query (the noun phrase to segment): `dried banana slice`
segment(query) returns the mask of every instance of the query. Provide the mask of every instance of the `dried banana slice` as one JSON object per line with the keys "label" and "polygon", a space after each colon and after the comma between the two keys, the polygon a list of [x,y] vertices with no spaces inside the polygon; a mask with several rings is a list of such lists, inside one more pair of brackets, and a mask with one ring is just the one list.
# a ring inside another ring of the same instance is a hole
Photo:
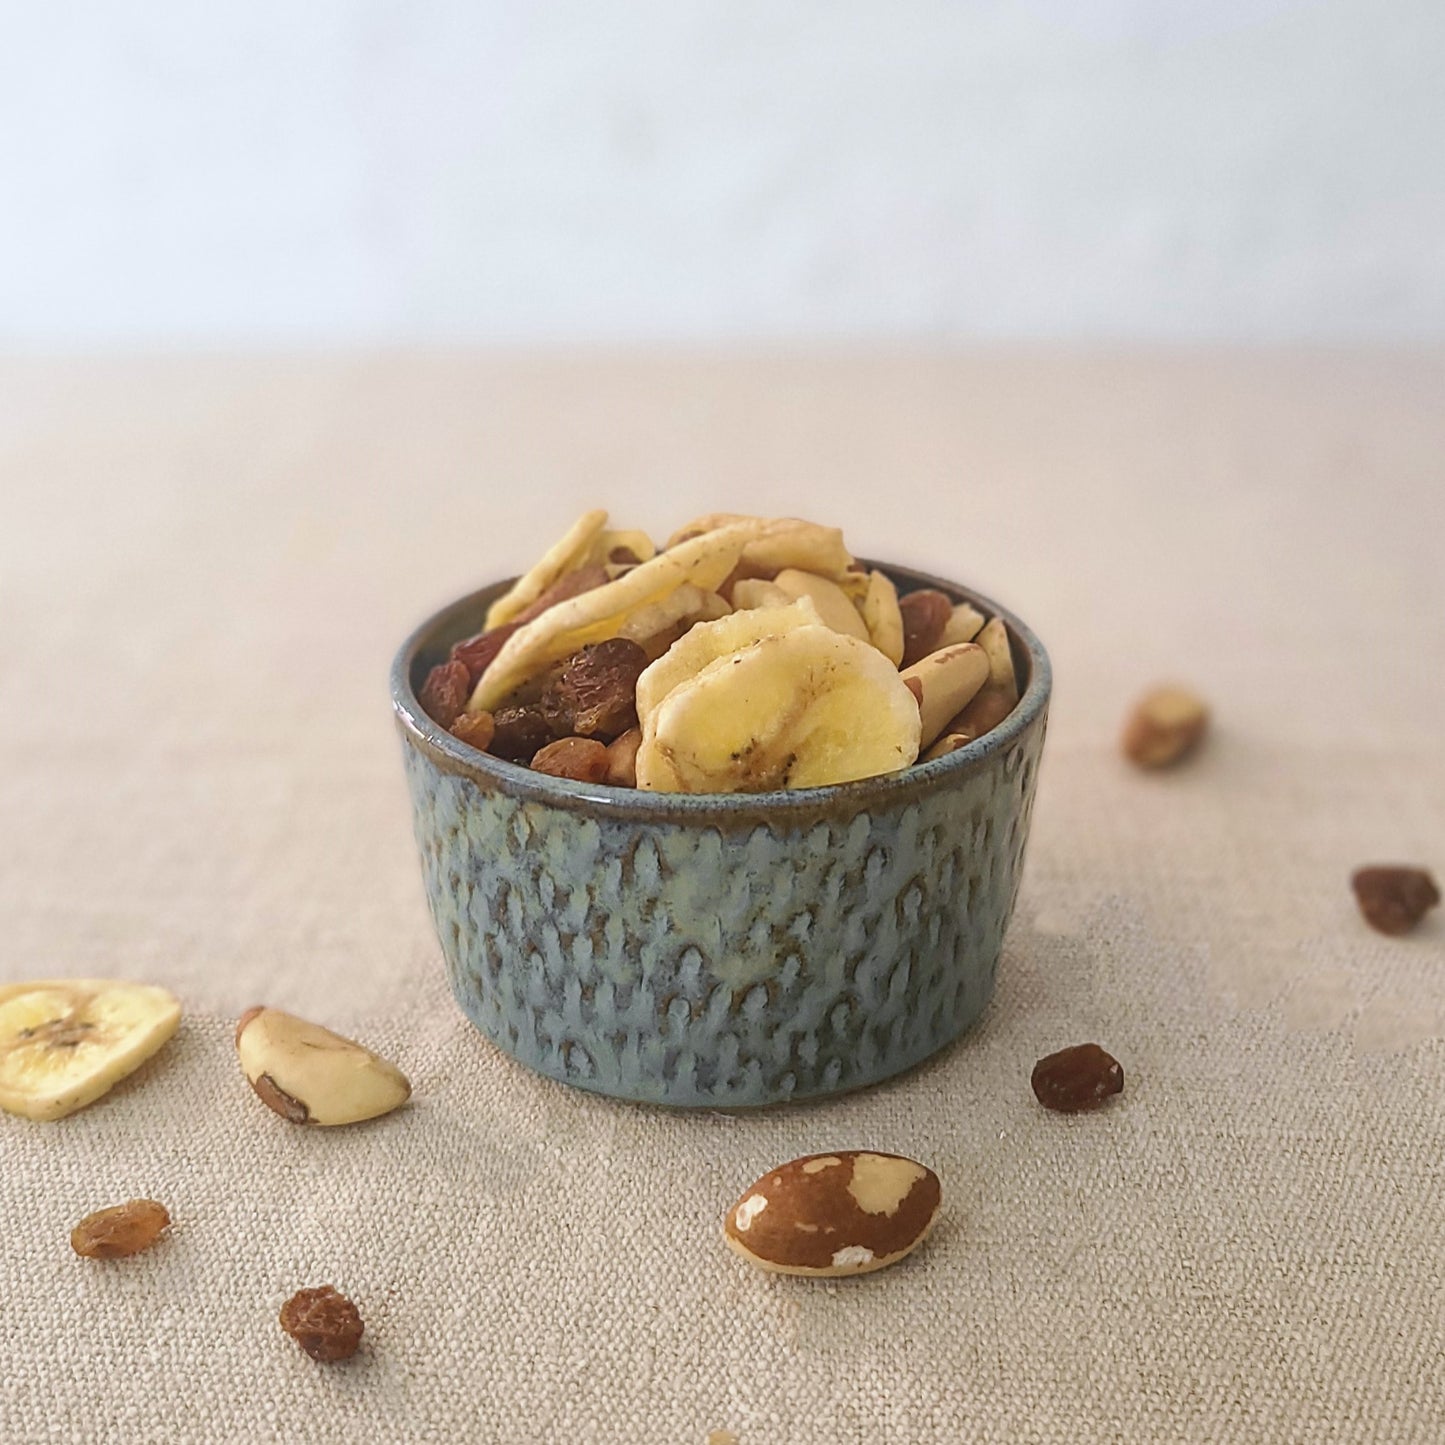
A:
{"label": "dried banana slice", "polygon": [[693,626],[639,676],[636,688],[636,703],[640,723],[644,723],[670,693],[717,659],[734,653],[762,639],[808,625],[819,625],[821,619],[810,600],[791,600],[783,606],[753,608],[731,613],[727,617]]}
{"label": "dried banana slice", "polygon": [[65,980],[18,984],[0,990],[0,1108],[36,1120],[58,1120],[94,1102],[153,1055],[174,1035],[182,1015],[177,998],[156,986],[98,980]]}
{"label": "dried banana slice", "polygon": [[668,550],[721,529],[747,528],[747,540],[739,560],[748,576],[773,577],[785,568],[796,568],[835,580],[846,588],[867,582],[863,573],[849,573],[853,560],[845,545],[841,530],[794,518],[764,518],[718,513],[696,519],[669,538]]}
{"label": "dried banana slice", "polygon": [[860,605],[861,614],[870,642],[896,666],[900,666],[904,653],[904,626],[895,585],[883,572],[875,570],[868,574],[867,588]]}
{"label": "dried banana slice", "polygon": [[490,629],[511,621],[563,575],[587,563],[597,541],[603,534],[608,512],[599,509],[585,512],[558,542],[554,544],[532,568],[515,582],[510,590],[491,604],[486,617],[486,628]]}
{"label": "dried banana slice", "polygon": [[746,529],[727,527],[707,533],[657,555],[614,580],[554,606],[512,634],[480,679],[467,705],[468,712],[492,711],[515,689],[554,662],[560,661],[588,644],[618,636],[629,618],[688,583],[703,593],[713,593],[737,564],[747,535]]}
{"label": "dried banana slice", "polygon": [[824,624],[841,633],[869,642],[869,633],[861,615],[842,588],[828,579],[796,568],[785,568],[773,580],[773,585],[794,598],[807,597],[813,602]]}
{"label": "dried banana slice", "polygon": [[911,765],[919,751],[920,719],[915,697],[887,658],[869,644],[816,623],[762,639],[718,658],[671,691],[646,721],[636,763],[639,788],[693,792],[747,792],[826,785],[891,772]]}

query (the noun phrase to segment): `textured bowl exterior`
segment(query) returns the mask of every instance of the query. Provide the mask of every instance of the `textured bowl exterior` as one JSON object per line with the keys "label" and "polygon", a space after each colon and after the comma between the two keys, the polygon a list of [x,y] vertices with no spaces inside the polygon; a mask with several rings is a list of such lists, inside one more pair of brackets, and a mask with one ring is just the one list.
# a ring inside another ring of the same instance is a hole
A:
{"label": "textured bowl exterior", "polygon": [[[416,703],[413,686],[451,642],[474,631],[496,587],[458,604],[419,629],[398,658],[393,687],[426,889],[455,996],[468,1017],[498,1046],[544,1075],[617,1098],[666,1105],[733,1109],[821,1096],[872,1084],[909,1068],[956,1038],[980,1015],[991,995],[1004,935],[1018,889],[1045,727],[1049,686],[1048,660],[1033,635],[1005,615],[1026,685],[1020,706],[995,732],[945,758],[887,778],[833,787],[737,798],[650,794],[555,780],[474,752],[429,722]],[[973,600],[956,587],[889,567],[901,590],[931,584]]]}

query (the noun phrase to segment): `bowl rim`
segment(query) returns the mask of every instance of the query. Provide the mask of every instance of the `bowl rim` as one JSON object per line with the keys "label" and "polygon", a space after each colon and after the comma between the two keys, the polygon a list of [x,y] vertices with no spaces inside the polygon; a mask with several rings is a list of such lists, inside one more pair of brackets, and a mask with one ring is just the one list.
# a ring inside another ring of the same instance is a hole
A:
{"label": "bowl rim", "polygon": [[411,631],[395,655],[389,674],[394,717],[405,739],[440,769],[525,800],[598,816],[645,821],[681,821],[762,824],[786,816],[866,812],[875,806],[898,806],[980,770],[1035,725],[1046,710],[1053,684],[1049,656],[1035,633],[1012,612],[973,588],[900,565],[859,558],[860,564],[907,583],[907,591],[933,587],[1003,619],[1015,649],[1021,647],[1029,659],[1029,683],[1010,715],[988,733],[943,757],[888,774],[829,785],[751,793],[688,794],[653,791],[560,779],[480,752],[456,738],[424,713],[410,681],[416,656],[455,620],[499,594],[516,579],[505,579],[478,589],[434,611]]}

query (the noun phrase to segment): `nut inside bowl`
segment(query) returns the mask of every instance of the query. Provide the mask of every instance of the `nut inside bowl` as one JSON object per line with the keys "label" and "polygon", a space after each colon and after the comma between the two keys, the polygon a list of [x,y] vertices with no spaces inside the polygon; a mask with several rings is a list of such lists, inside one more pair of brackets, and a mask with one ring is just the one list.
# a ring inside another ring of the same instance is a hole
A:
{"label": "nut inside bowl", "polygon": [[1034,634],[1008,611],[960,586],[889,564],[866,563],[889,574],[901,594],[930,587],[1004,620],[1020,688],[1020,703],[992,731],[947,755],[889,775],[823,787],[745,794],[673,794],[574,782],[539,773],[469,748],[424,714],[416,689],[453,643],[476,632],[504,581],[456,602],[421,624],[395,657],[391,681],[426,889],[455,996],[466,1015],[499,1047],[544,1075],[611,1097],[676,1106],[738,1108],[827,1095],[879,1082],[918,1063],[963,1033],[987,1005],[1020,878],[1050,693],[1049,659]]}

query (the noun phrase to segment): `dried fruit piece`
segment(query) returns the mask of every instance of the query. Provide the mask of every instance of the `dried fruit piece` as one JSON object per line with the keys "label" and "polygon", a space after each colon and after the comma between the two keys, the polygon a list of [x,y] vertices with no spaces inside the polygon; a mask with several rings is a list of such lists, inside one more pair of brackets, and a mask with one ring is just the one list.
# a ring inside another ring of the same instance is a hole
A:
{"label": "dried fruit piece", "polygon": [[846,548],[841,530],[793,518],[764,518],[716,512],[694,520],[670,538],[667,544],[669,550],[717,531],[742,531],[747,539],[739,560],[748,576],[772,577],[785,568],[797,568],[829,578],[847,587],[860,584],[866,588],[866,576],[854,572],[849,580],[854,560]]}
{"label": "dried fruit piece", "polygon": [[634,727],[620,736],[608,746],[607,770],[604,781],[613,786],[636,787],[636,757],[642,736],[640,728]]}
{"label": "dried fruit piece", "polygon": [[1408,865],[1374,865],[1357,869],[1350,879],[1361,913],[1369,925],[1382,933],[1399,936],[1412,931],[1430,909],[1441,904],[1441,894],[1433,876],[1426,870]]}
{"label": "dried fruit piece", "polygon": [[58,1120],[94,1102],[156,1053],[175,1033],[181,1018],[179,1001],[164,988],[113,981],[86,979],[22,983],[0,988],[0,1109],[36,1120]]}
{"label": "dried fruit piece", "polygon": [[760,640],[807,625],[820,626],[820,619],[811,601],[803,599],[777,607],[762,606],[747,608],[718,619],[693,626],[639,677],[636,687],[636,703],[639,719],[645,725],[648,718],[671,692],[719,657],[731,655]]}
{"label": "dried fruit piece", "polygon": [[1124,1080],[1122,1066],[1098,1044],[1088,1043],[1065,1048],[1038,1061],[1032,1072],[1031,1084],[1036,1097],[1044,1107],[1061,1112],[1077,1112],[1098,1108],[1123,1089]]}
{"label": "dried fruit piece", "polygon": [[742,1257],[772,1272],[810,1276],[844,1276],[876,1271],[902,1259],[922,1242],[935,1221],[942,1199],[938,1176],[921,1164],[901,1156],[864,1151],[841,1151],[798,1158],[761,1177],[727,1213],[724,1225],[725,1243]]}
{"label": "dried fruit piece", "polygon": [[869,632],[859,612],[842,588],[828,579],[794,568],[785,568],[777,573],[772,585],[786,593],[790,599],[806,597],[812,601],[823,623],[838,632],[869,642]]}
{"label": "dried fruit piece", "polygon": [[492,628],[513,620],[566,573],[580,567],[587,560],[596,541],[603,531],[607,518],[606,510],[597,509],[584,513],[529,571],[519,578],[506,593],[491,604],[486,619],[487,628]]}
{"label": "dried fruit piece", "polygon": [[471,686],[473,688],[507,640],[522,624],[513,622],[476,635],[453,645],[449,660],[460,662],[467,667]]}
{"label": "dried fruit piece", "polygon": [[410,1083],[397,1068],[360,1044],[278,1009],[254,1007],[241,1016],[234,1038],[242,1070],[256,1093],[272,1110],[293,1123],[334,1126],[370,1120],[396,1109],[410,1097]]}
{"label": "dried fruit piece", "polygon": [[947,724],[979,691],[988,679],[990,670],[988,655],[975,643],[966,643],[934,651],[901,672],[905,685],[917,691],[920,713],[920,746],[927,747],[943,732]]}
{"label": "dried fruit piece", "polygon": [[[643,739],[637,757],[637,781],[643,789],[695,792],[746,792],[819,786],[889,773],[909,766],[917,757],[921,715],[912,693],[885,656],[869,644],[813,622],[760,640],[717,658],[670,690],[651,713],[642,709],[644,675],[638,686]],[[756,617],[758,612],[744,612],[734,618]]]}
{"label": "dried fruit piece", "polygon": [[281,1326],[313,1360],[333,1362],[349,1358],[357,1352],[364,1330],[364,1324],[355,1305],[331,1286],[299,1290],[282,1307],[279,1317]]}
{"label": "dried fruit piece", "polygon": [[517,614],[513,621],[518,627],[540,616],[552,607],[606,584],[610,579],[607,568],[600,564],[591,564],[565,574],[549,587],[532,603]]}
{"label": "dried fruit piece", "polygon": [[954,604],[945,594],[934,589],[921,589],[907,594],[898,600],[903,624],[904,646],[901,666],[907,667],[920,660],[938,647],[944,629],[950,619]]}
{"label": "dried fruit piece", "polygon": [[606,743],[636,724],[636,681],[648,664],[646,654],[638,643],[624,638],[616,638],[586,647],[565,661],[543,689],[538,705],[553,734],[563,737],[598,738]]}
{"label": "dried fruit piece", "polygon": [[737,562],[750,529],[740,526],[709,532],[645,562],[604,585],[558,605],[522,627],[507,643],[477,687],[468,706],[472,709],[494,709],[522,684],[588,644],[617,636],[632,615],[665,598],[685,583],[710,593],[727,577]]}
{"label": "dried fruit piece", "polygon": [[905,644],[903,619],[895,585],[886,574],[875,570],[868,574],[867,588],[860,605],[861,614],[871,642],[896,666],[902,665]]}
{"label": "dried fruit piece", "polygon": [[147,1199],[134,1199],[125,1204],[106,1208],[87,1215],[73,1229],[70,1238],[71,1247],[78,1256],[100,1259],[112,1259],[133,1256],[151,1247],[170,1223],[168,1211],[158,1202]]}
{"label": "dried fruit piece", "polygon": [[495,733],[495,721],[492,714],[484,711],[476,713],[464,713],[455,720],[450,729],[453,736],[482,752],[488,751]]}
{"label": "dried fruit piece", "polygon": [[608,750],[606,745],[597,739],[568,735],[541,748],[532,759],[530,765],[533,771],[582,782],[595,783],[603,781],[608,769]]}
{"label": "dried fruit piece", "polygon": [[772,582],[761,578],[740,577],[725,589],[735,609],[746,610],[768,607],[786,607],[795,599]]}
{"label": "dried fruit piece", "polygon": [[431,668],[419,692],[419,700],[426,713],[443,728],[449,728],[463,710],[471,690],[470,670],[467,663],[455,658]]}
{"label": "dried fruit piece", "polygon": [[1205,734],[1208,723],[1208,708],[1197,695],[1182,687],[1162,687],[1148,693],[1135,706],[1126,722],[1121,741],[1122,750],[1131,761],[1144,768],[1161,768],[1177,763],[1196,748]]}
{"label": "dried fruit piece", "polygon": [[527,762],[554,737],[551,728],[538,706],[529,704],[499,709],[494,715],[494,730],[489,750],[493,755],[510,761]]}

